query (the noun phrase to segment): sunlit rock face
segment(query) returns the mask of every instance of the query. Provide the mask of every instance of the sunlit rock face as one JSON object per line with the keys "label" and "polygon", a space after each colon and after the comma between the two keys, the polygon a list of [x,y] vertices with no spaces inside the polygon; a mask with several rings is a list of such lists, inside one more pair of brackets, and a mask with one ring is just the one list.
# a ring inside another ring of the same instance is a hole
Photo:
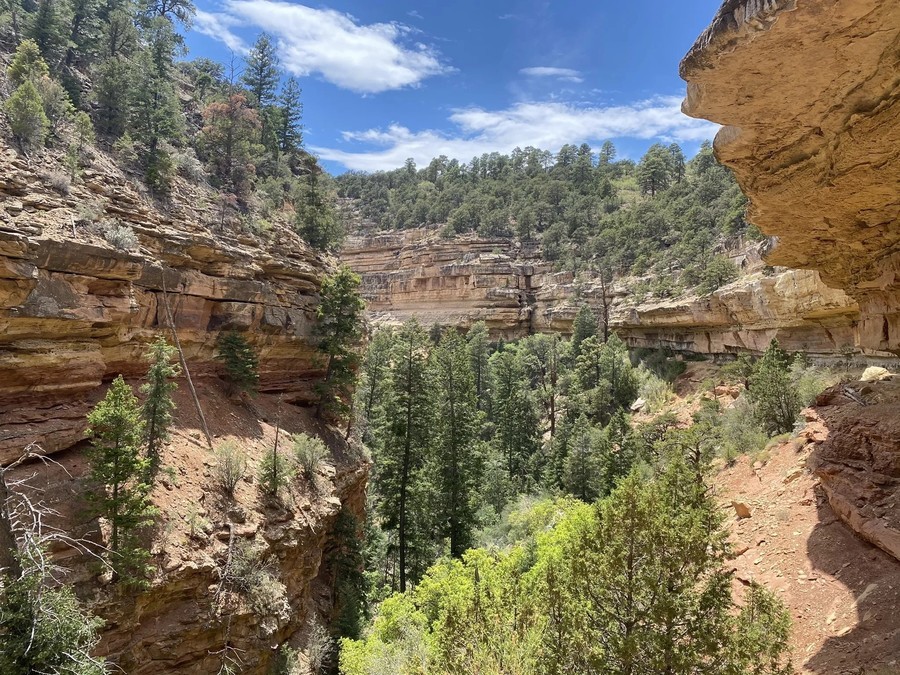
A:
{"label": "sunlit rock face", "polygon": [[[604,288],[595,277],[555,271],[538,248],[501,239],[484,239],[473,236],[444,239],[423,229],[348,238],[341,258],[362,277],[362,292],[368,303],[369,317],[377,323],[397,324],[414,317],[427,327],[436,324],[466,329],[477,321],[484,321],[494,337],[517,338],[535,332],[570,333],[578,308],[586,303],[602,316]],[[606,288],[611,327],[633,348],[664,348],[710,355],[724,355],[747,351],[761,353],[774,338],[786,349],[823,357],[842,355],[854,347],[858,305],[842,291],[826,287],[814,270],[767,270],[752,246],[738,256],[745,273],[739,280],[708,295],[646,301],[636,298],[622,282]]]}
{"label": "sunlit rock face", "polygon": [[716,156],[733,170],[752,203],[750,219],[767,234],[777,238],[777,245],[767,259],[774,265],[817,270],[827,285],[845,290],[858,303],[861,315],[856,338],[863,349],[900,352],[900,1],[887,0],[728,0],[681,64],[681,75],[689,83],[684,112],[725,125],[716,138]]}

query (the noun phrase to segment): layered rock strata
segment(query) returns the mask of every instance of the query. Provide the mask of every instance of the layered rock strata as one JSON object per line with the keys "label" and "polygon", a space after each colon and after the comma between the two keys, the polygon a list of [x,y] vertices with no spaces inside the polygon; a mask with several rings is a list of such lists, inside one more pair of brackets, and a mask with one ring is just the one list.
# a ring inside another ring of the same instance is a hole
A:
{"label": "layered rock strata", "polygon": [[[533,332],[570,332],[577,309],[584,301],[601,313],[604,300],[599,282],[589,276],[578,278],[572,273],[554,272],[535,246],[526,246],[508,241],[465,237],[446,240],[422,229],[350,238],[342,253],[343,260],[363,277],[362,291],[368,302],[369,312],[376,322],[399,323],[414,316],[427,326],[434,323],[465,328],[483,319],[494,335],[512,339]],[[854,348],[857,307],[843,292],[826,287],[815,272],[782,270],[767,275],[755,249],[750,247],[735,259],[745,267],[744,277],[706,297],[695,296],[651,302],[637,301],[621,283],[607,291],[611,326],[634,347],[664,348],[716,355],[748,350],[761,353],[774,337],[789,349],[824,356],[838,355]]]}
{"label": "layered rock strata", "polygon": [[900,352],[900,80],[900,4],[894,0],[728,0],[681,64],[681,76],[689,82],[684,112],[725,125],[715,140],[718,159],[733,169],[751,204],[750,221],[779,242],[767,259],[774,265],[817,270],[828,286],[845,290],[860,306],[859,343],[864,349]]}
{"label": "layered rock strata", "polygon": [[[31,442],[39,442],[47,453],[69,447],[83,437],[85,413],[97,397],[100,383],[120,373],[134,377],[147,369],[142,357],[147,343],[162,333],[171,339],[166,302],[194,377],[219,373],[221,366],[215,359],[215,340],[222,330],[241,331],[260,354],[262,391],[284,391],[289,401],[307,398],[322,369],[311,337],[318,287],[326,264],[293,234],[283,231],[268,238],[218,232],[216,206],[210,193],[199,190],[175,196],[163,207],[138,191],[134,184],[100,158],[66,194],[50,188],[48,177],[12,150],[0,152],[0,463],[9,461]],[[96,222],[105,220],[108,226],[131,227],[137,245],[125,252],[107,242]]]}

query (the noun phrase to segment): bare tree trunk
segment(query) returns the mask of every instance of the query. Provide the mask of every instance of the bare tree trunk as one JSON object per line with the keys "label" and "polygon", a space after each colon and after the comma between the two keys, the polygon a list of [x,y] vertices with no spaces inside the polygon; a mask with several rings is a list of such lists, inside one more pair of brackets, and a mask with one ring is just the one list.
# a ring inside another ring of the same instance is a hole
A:
{"label": "bare tree trunk", "polygon": [[210,450],[214,449],[212,440],[203,411],[192,380],[187,363],[175,326],[168,300],[165,278],[165,269],[162,269],[163,300],[167,319],[179,354],[181,366],[187,381],[189,389],[197,411],[202,430],[206,438]]}
{"label": "bare tree trunk", "polygon": [[9,491],[6,483],[5,470],[0,470],[0,572],[12,579],[18,578],[22,572],[18,557],[18,545],[12,530],[12,526],[9,508]]}

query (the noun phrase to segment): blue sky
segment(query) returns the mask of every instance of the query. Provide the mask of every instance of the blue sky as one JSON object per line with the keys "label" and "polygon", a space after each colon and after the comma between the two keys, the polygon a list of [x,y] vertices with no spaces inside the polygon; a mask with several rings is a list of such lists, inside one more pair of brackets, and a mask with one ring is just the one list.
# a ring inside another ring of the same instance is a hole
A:
{"label": "blue sky", "polygon": [[199,0],[197,17],[187,39],[191,54],[228,62],[232,49],[239,57],[264,29],[278,41],[282,68],[298,77],[304,92],[306,143],[330,171],[391,169],[412,156],[421,166],[442,153],[465,161],[484,152],[505,152],[530,145],[555,151],[564,143],[615,141],[620,156],[638,159],[653,141],[680,142],[689,155],[715,133],[716,126],[680,115],[679,108],[685,85],[677,75],[678,63],[717,10],[721,0],[589,0],[433,1],[425,2],[336,0],[323,4],[261,0]]}

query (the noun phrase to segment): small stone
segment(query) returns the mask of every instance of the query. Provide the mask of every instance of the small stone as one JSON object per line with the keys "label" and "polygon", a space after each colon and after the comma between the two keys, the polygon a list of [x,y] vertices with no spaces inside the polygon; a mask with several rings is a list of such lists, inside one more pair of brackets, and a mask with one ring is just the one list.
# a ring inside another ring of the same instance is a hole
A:
{"label": "small stone", "polygon": [[642,411],[646,406],[646,400],[642,398],[639,398],[635,401],[634,401],[630,407],[630,412],[636,413]]}
{"label": "small stone", "polygon": [[786,485],[794,481],[802,475],[803,470],[799,468],[794,468],[785,475],[782,482]]}
{"label": "small stone", "polygon": [[748,506],[742,502],[732,501],[732,506],[735,510],[738,519],[746,519],[751,518],[751,512]]}

